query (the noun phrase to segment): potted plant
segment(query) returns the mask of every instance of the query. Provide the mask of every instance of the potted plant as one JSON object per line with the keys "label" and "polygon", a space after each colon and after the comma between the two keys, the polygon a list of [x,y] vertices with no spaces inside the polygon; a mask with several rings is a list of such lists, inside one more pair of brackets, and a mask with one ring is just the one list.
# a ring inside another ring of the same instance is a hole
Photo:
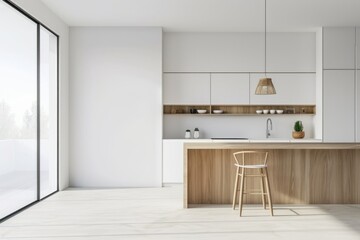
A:
{"label": "potted plant", "polygon": [[296,121],[294,127],[294,131],[292,133],[293,138],[297,139],[301,139],[304,138],[305,134],[305,131],[304,133],[303,128],[302,121]]}

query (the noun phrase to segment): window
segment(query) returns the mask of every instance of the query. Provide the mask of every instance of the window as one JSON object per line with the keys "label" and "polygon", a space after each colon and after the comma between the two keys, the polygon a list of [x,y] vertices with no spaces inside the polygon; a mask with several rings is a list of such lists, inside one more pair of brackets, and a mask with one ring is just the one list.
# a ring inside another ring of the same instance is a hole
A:
{"label": "window", "polygon": [[57,108],[57,60],[57,37],[52,33],[43,27],[40,27],[40,106],[40,183],[40,198],[43,198],[57,190],[57,131],[57,121],[58,117]]}
{"label": "window", "polygon": [[0,105],[0,220],[22,208],[58,190],[58,106],[58,37],[33,19],[23,13],[7,2],[1,1],[0,8]]}

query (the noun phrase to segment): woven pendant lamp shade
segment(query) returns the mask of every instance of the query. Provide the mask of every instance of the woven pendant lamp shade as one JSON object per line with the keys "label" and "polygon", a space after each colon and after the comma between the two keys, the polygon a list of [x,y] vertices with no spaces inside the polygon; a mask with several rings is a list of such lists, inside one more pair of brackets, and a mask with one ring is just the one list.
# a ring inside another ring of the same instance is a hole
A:
{"label": "woven pendant lamp shade", "polygon": [[267,95],[276,94],[276,91],[271,78],[262,78],[260,79],[255,92],[256,95]]}

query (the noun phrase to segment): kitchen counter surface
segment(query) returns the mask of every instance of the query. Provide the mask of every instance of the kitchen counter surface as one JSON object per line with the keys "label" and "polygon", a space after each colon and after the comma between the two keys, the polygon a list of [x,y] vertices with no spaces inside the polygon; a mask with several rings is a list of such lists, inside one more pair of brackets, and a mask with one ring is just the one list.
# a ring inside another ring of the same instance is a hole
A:
{"label": "kitchen counter surface", "polygon": [[360,149],[360,143],[324,143],[319,141],[311,140],[313,141],[287,140],[271,141],[263,140],[265,141],[257,140],[251,140],[246,142],[244,141],[223,141],[201,142],[185,142],[184,145],[185,150],[188,149]]}
{"label": "kitchen counter surface", "polygon": [[320,143],[323,141],[320,139],[295,139],[269,138],[267,139],[162,139],[165,141],[178,141],[180,140],[185,142],[183,143]]}

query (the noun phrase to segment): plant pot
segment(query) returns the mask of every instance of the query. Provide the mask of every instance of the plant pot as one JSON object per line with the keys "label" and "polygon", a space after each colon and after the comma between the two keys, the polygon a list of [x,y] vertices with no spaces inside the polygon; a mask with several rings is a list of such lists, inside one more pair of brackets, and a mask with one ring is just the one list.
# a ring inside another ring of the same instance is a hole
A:
{"label": "plant pot", "polygon": [[305,132],[303,131],[299,132],[293,131],[292,133],[292,137],[295,139],[300,139],[304,138],[305,134]]}

